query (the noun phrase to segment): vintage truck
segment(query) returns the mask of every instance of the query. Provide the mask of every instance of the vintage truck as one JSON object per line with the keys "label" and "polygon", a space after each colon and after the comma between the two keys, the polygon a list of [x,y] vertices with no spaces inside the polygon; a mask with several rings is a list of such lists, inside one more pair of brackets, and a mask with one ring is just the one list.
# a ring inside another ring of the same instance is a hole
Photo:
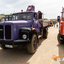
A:
{"label": "vintage truck", "polygon": [[48,21],[43,21],[42,19],[42,15],[41,11],[37,12],[33,11],[35,10],[33,5],[30,5],[30,7],[29,5],[26,11],[27,12],[22,12],[24,11],[17,13],[13,13],[12,16],[12,21],[1,22],[0,25],[0,40],[1,48],[5,49],[9,47],[12,48],[17,47],[15,46],[19,46],[26,45],[27,47],[27,49],[29,53],[35,53],[35,52],[37,48],[37,43],[39,43],[39,37],[42,38],[47,38],[48,30]]}
{"label": "vintage truck", "polygon": [[12,15],[5,15],[5,16],[1,18],[1,22],[8,21],[12,20]]}

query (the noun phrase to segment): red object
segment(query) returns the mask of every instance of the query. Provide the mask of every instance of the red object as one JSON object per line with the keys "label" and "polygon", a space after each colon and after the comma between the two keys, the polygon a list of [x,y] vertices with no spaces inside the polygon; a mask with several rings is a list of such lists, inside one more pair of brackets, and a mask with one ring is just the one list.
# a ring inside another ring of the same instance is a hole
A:
{"label": "red object", "polygon": [[62,22],[61,21],[60,28],[60,34],[63,35],[63,25],[64,23]]}
{"label": "red object", "polygon": [[63,33],[64,27],[64,18],[63,20],[64,16],[63,18],[64,14],[63,16],[64,10],[64,8],[62,8],[62,10],[60,20],[59,22],[60,32],[61,35],[64,35]]}

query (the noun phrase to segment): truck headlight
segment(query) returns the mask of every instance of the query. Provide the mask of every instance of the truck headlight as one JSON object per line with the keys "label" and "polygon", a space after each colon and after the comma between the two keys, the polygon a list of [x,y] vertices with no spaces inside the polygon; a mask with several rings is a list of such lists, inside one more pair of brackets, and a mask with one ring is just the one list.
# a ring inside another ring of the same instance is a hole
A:
{"label": "truck headlight", "polygon": [[24,33],[22,36],[23,39],[26,39],[27,37],[26,33],[25,35]]}

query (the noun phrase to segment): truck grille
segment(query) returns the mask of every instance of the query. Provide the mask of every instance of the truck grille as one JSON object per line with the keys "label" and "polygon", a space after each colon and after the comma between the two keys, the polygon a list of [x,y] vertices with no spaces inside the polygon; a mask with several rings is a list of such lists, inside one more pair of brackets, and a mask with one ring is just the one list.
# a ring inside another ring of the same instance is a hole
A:
{"label": "truck grille", "polygon": [[4,38],[4,34],[3,25],[0,25],[0,38],[3,39]]}
{"label": "truck grille", "polygon": [[5,25],[5,39],[11,39],[11,25]]}

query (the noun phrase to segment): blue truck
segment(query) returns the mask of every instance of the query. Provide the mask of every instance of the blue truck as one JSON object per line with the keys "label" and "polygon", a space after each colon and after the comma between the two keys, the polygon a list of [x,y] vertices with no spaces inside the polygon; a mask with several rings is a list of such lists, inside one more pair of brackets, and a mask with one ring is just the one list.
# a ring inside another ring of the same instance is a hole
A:
{"label": "blue truck", "polygon": [[1,48],[5,49],[9,47],[12,48],[13,48],[17,46],[26,45],[27,47],[28,52],[31,53],[35,53],[37,48],[37,43],[39,43],[39,38],[47,38],[48,30],[48,21],[46,21],[42,20],[42,12],[41,11],[35,12],[34,9],[35,11],[35,7],[32,5],[30,5],[30,7],[29,5],[27,9],[24,13],[23,11],[18,13],[13,13],[12,16],[12,20],[11,21],[1,22],[0,25],[0,44]]}

